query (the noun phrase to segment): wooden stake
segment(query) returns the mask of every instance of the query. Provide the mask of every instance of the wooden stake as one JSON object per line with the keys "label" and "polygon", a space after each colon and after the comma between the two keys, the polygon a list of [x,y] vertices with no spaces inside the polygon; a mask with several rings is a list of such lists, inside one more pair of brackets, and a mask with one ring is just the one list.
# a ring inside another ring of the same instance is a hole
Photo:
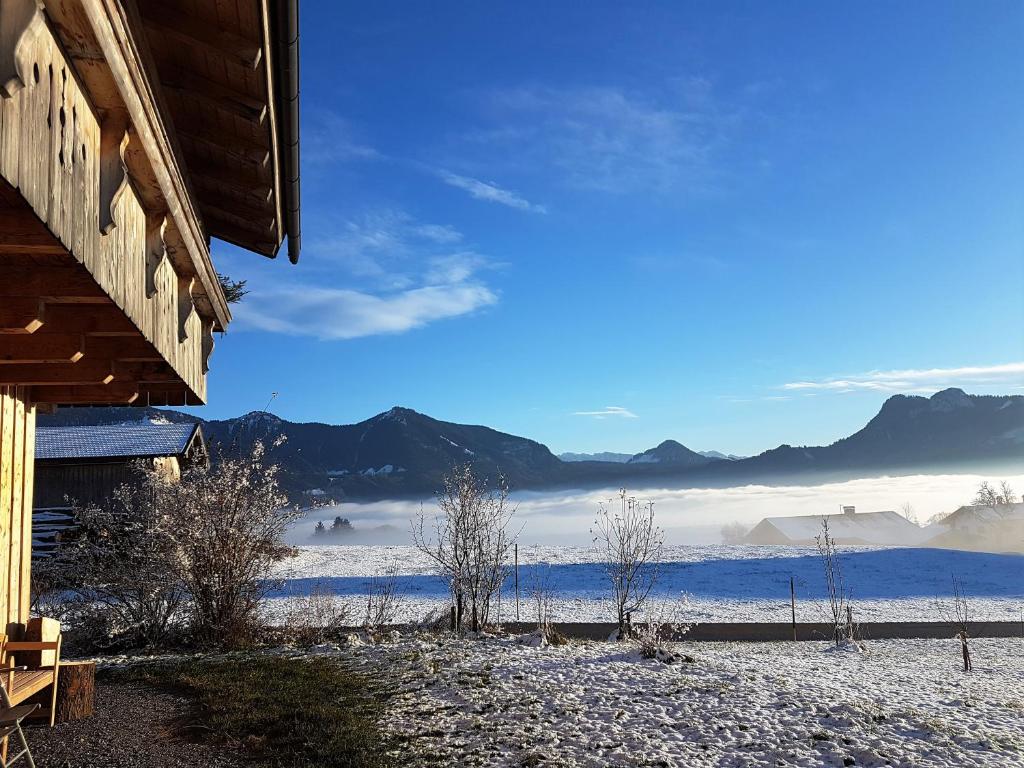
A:
{"label": "wooden stake", "polygon": [[797,642],[797,633],[795,607],[795,589],[794,578],[792,575],[790,579],[791,603],[791,612],[792,620],[793,640]]}
{"label": "wooden stake", "polygon": [[518,546],[517,542],[514,546],[515,568],[515,574],[514,578],[515,582],[516,622],[520,623],[520,602],[519,579],[519,569]]}

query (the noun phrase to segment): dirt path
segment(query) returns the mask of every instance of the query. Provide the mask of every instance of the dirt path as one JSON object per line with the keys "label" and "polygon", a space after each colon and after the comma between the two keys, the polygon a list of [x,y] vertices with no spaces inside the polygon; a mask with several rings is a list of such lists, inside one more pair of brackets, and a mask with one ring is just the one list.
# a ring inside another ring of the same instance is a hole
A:
{"label": "dirt path", "polygon": [[213,768],[234,768],[246,764],[230,751],[190,741],[180,730],[179,725],[188,708],[188,699],[140,686],[97,682],[96,715],[86,720],[58,725],[52,729],[34,725],[27,729],[27,738],[36,763],[47,768],[190,768],[198,766]]}

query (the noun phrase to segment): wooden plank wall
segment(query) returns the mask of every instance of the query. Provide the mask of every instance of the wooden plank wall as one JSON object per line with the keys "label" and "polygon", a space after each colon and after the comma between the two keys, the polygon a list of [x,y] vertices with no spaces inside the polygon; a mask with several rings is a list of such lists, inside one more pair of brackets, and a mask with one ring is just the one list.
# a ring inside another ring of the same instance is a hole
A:
{"label": "wooden plank wall", "polygon": [[5,628],[11,624],[24,624],[29,617],[31,558],[31,539],[35,438],[35,406],[29,401],[26,388],[0,385],[0,618]]}
{"label": "wooden plank wall", "polygon": [[38,216],[141,331],[198,397],[206,399],[203,321],[196,312],[191,292],[193,279],[179,275],[168,257],[167,244],[146,210],[126,166],[126,155],[145,150],[126,122],[103,124],[50,28],[44,25],[19,51],[25,62],[21,73],[26,85],[9,98],[0,98],[0,174],[21,193]]}

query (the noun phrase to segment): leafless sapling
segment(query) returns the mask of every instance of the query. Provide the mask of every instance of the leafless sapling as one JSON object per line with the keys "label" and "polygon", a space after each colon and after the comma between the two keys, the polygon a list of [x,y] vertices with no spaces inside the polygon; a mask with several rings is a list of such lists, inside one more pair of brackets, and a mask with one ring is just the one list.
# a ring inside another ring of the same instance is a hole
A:
{"label": "leafless sapling", "polygon": [[823,567],[833,631],[833,637],[836,647],[840,647],[844,640],[854,641],[854,626],[852,620],[852,609],[849,603],[849,593],[844,581],[839,554],[835,540],[831,535],[827,516],[822,516],[821,531],[815,538],[817,547]]}
{"label": "leafless sapling", "polygon": [[399,564],[394,560],[389,563],[377,574],[370,579],[367,584],[367,598],[364,628],[369,636],[374,637],[380,634],[383,628],[394,623],[401,611],[402,605],[402,596],[399,589]]}
{"label": "leafless sapling", "polygon": [[960,579],[955,574],[951,576],[953,589],[951,605],[940,600],[937,604],[939,609],[947,623],[951,624],[954,629],[956,638],[960,640],[964,672],[972,671],[972,665],[968,643],[970,627],[970,611],[968,599]]}
{"label": "leafless sapling", "polygon": [[515,510],[509,499],[509,488],[501,476],[492,486],[467,463],[455,467],[444,477],[442,490],[437,494],[438,513],[429,532],[425,513],[422,507],[417,518],[412,521],[412,536],[415,546],[430,559],[448,584],[453,603],[455,632],[463,631],[467,615],[471,631],[478,632],[488,622],[492,600],[498,593],[508,574],[510,555],[517,536],[510,529]]}
{"label": "leafless sapling", "polygon": [[621,489],[618,498],[600,504],[591,532],[594,547],[611,585],[619,638],[624,640],[629,634],[627,618],[631,613],[641,609],[656,583],[664,541],[664,531],[655,524],[654,502],[641,502],[627,494],[626,489]]}

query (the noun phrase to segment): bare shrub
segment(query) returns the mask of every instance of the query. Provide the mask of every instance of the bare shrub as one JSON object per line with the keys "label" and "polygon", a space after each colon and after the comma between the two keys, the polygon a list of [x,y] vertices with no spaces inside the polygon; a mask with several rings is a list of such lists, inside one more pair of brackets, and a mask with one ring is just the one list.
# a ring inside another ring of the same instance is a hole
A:
{"label": "bare shrub", "polygon": [[349,626],[355,612],[351,604],[343,600],[328,587],[318,583],[311,589],[309,594],[294,601],[285,617],[285,625],[297,642],[306,645],[322,644],[339,635]]}
{"label": "bare shrub", "polygon": [[288,504],[278,485],[279,467],[267,462],[265,446],[257,440],[250,451],[236,458],[223,458],[210,468],[197,467],[184,472],[180,483],[160,483],[156,503],[174,541],[174,572],[188,595],[193,633],[201,643],[218,646],[238,646],[251,641],[260,602],[273,585],[267,576],[273,564],[293,554],[294,550],[282,540],[287,527],[302,516],[301,510]]}
{"label": "bare shrub", "polygon": [[936,606],[945,621],[953,627],[956,638],[960,640],[964,672],[969,672],[973,669],[968,643],[970,627],[970,610],[967,596],[963,589],[962,583],[955,574],[951,576],[953,588],[952,604],[942,601],[936,601]]}
{"label": "bare shrub", "polygon": [[399,565],[396,561],[392,561],[381,571],[370,579],[367,584],[367,594],[366,611],[364,621],[364,628],[371,637],[378,636],[385,626],[394,624],[401,610],[403,600],[398,588]]}
{"label": "bare shrub", "polygon": [[302,514],[289,505],[278,487],[278,467],[267,463],[263,445],[257,441],[248,453],[237,458],[223,458],[213,466],[186,469],[178,482],[169,481],[163,474],[139,466],[136,481],[120,487],[107,503],[78,510],[79,531],[61,543],[45,568],[62,580],[60,585],[73,593],[82,629],[99,632],[123,644],[160,645],[186,624],[194,641],[210,646],[240,646],[253,640],[260,602],[274,584],[266,577],[273,564],[294,552],[282,541],[286,527]]}
{"label": "bare shrub", "polygon": [[674,652],[670,644],[681,639],[691,630],[693,624],[685,620],[685,600],[681,599],[674,602],[652,600],[648,602],[643,614],[643,621],[634,623],[632,639],[643,658],[656,659],[670,663],[682,660],[693,660],[688,657]]}
{"label": "bare shrub", "polygon": [[732,522],[722,526],[720,533],[723,543],[727,545],[739,545],[745,543],[748,531],[748,527],[738,522]]}
{"label": "bare shrub", "polygon": [[468,613],[471,631],[479,632],[489,619],[492,599],[497,595],[509,571],[508,561],[516,536],[509,533],[509,525],[516,509],[510,505],[508,486],[500,476],[494,487],[489,487],[486,479],[477,475],[470,464],[457,465],[444,479],[443,487],[437,496],[438,512],[433,521],[433,531],[429,532],[425,513],[422,507],[417,518],[412,521],[412,535],[415,546],[432,560],[449,587],[455,609],[455,631],[463,631]]}
{"label": "bare shrub", "polygon": [[545,563],[536,565],[531,572],[527,585],[528,594],[533,606],[537,624],[537,632],[547,645],[561,645],[568,641],[554,626],[552,620],[552,604],[555,591],[550,565]]}
{"label": "bare shrub", "polygon": [[655,523],[653,502],[642,503],[621,489],[617,505],[614,500],[601,504],[591,531],[594,546],[611,583],[619,637],[623,639],[628,635],[627,615],[642,608],[656,581],[664,542],[664,533]]}
{"label": "bare shrub", "polygon": [[77,635],[86,647],[107,650],[129,647],[166,645],[179,631],[188,593],[174,572],[175,540],[157,503],[164,480],[141,464],[134,465],[135,481],[118,487],[104,505],[73,505],[77,527],[66,533],[51,556],[34,564],[33,577],[37,610],[45,610],[77,629]]}
{"label": "bare shrub", "polygon": [[833,631],[833,639],[837,648],[845,641],[856,642],[856,632],[852,617],[852,607],[850,603],[850,594],[843,577],[840,558],[835,540],[831,536],[827,517],[822,517],[821,532],[815,539],[822,564],[826,583],[830,614]]}

